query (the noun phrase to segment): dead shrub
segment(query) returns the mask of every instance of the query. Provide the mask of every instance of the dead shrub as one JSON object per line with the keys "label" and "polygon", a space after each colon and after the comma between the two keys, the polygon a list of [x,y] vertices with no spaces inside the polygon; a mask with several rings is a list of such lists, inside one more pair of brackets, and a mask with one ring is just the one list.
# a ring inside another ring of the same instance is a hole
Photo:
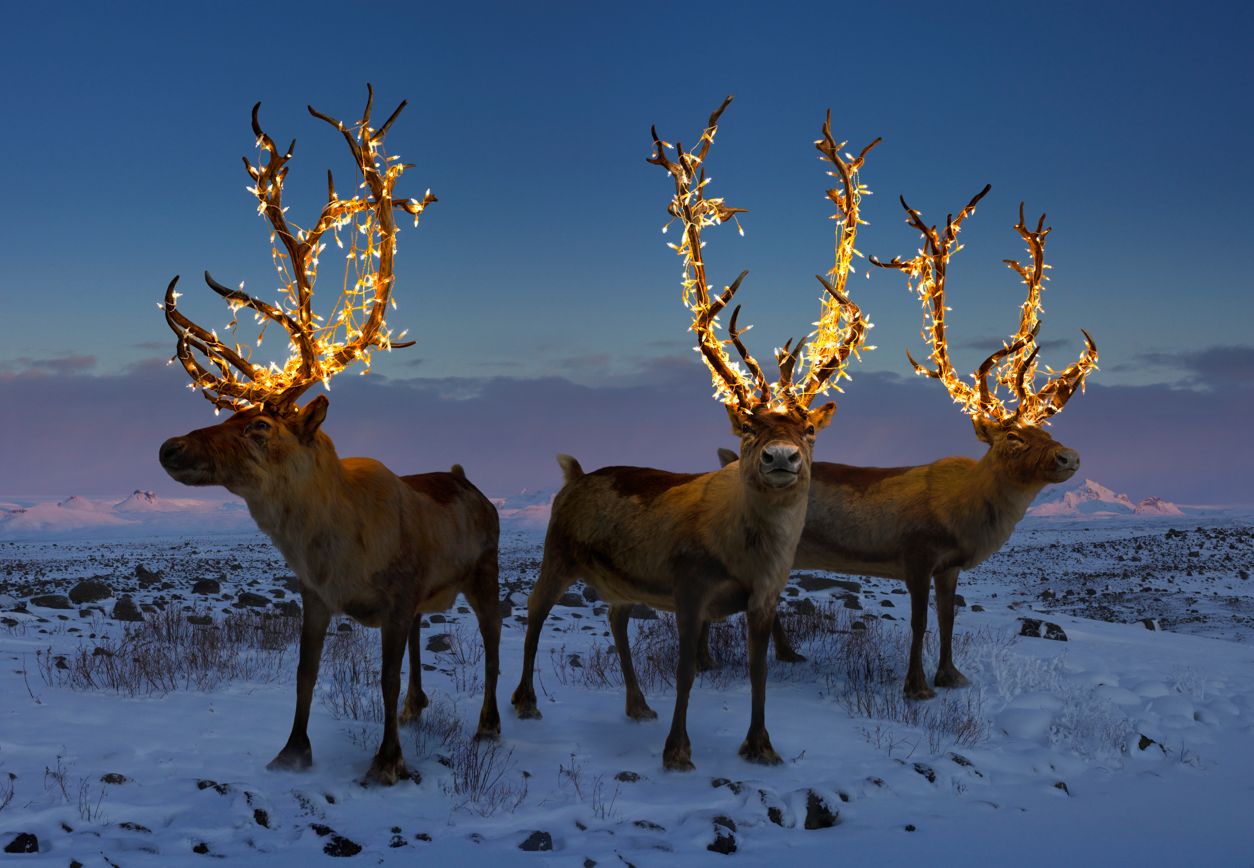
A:
{"label": "dead shrub", "polygon": [[300,620],[255,612],[233,612],[202,625],[188,623],[187,613],[170,606],[149,616],[145,621],[126,627],[120,637],[103,636],[67,655],[55,655],[50,648],[38,653],[39,668],[46,685],[81,690],[108,690],[128,695],[160,695],[177,690],[211,691],[230,681],[275,681],[285,673],[287,653],[299,638]]}

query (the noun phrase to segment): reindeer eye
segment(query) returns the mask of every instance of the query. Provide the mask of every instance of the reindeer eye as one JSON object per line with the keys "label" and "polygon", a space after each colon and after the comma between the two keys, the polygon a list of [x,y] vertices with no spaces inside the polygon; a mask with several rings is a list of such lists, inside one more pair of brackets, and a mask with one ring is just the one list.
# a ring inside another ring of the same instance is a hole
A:
{"label": "reindeer eye", "polygon": [[257,431],[265,432],[270,430],[272,427],[268,421],[264,419],[257,419],[247,427],[246,432]]}
{"label": "reindeer eye", "polygon": [[751,434],[753,429],[751,423],[743,423],[741,427],[742,434]]}
{"label": "reindeer eye", "polygon": [[811,424],[807,426],[806,433],[809,437],[815,435],[816,431],[815,426]]}
{"label": "reindeer eye", "polygon": [[1007,439],[1012,442],[1021,443],[1025,442],[1022,436],[1015,432],[1012,431],[1007,433]]}

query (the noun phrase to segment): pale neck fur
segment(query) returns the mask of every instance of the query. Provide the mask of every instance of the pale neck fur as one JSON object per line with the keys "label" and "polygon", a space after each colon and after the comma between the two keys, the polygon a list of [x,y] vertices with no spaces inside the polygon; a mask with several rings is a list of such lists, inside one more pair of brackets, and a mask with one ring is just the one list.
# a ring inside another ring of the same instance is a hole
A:
{"label": "pale neck fur", "polygon": [[1002,546],[1022,519],[1034,498],[1049,483],[1041,482],[1022,483],[1012,479],[994,458],[990,449],[980,460],[973,463],[960,490],[952,492],[947,505],[956,525],[965,525],[966,533],[955,534],[960,538],[969,539],[976,543],[971,566],[983,560]]}
{"label": "pale neck fur", "polygon": [[314,449],[300,451],[300,459],[285,467],[285,472],[270,475],[257,487],[240,493],[259,528],[269,536],[289,560],[300,555],[315,536],[336,532],[339,521],[343,514],[342,504],[349,494],[343,467],[329,438],[320,433]]}

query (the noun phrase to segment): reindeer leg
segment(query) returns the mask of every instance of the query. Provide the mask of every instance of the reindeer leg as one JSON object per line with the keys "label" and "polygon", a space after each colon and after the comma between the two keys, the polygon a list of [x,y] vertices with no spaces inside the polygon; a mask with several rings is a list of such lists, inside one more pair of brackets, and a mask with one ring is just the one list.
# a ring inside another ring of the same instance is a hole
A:
{"label": "reindeer leg", "polygon": [[709,639],[711,627],[710,621],[706,620],[702,622],[698,640],[697,661],[697,671],[702,672],[713,670],[718,667],[710,652]]}
{"label": "reindeer leg", "polygon": [[365,779],[386,786],[391,786],[399,779],[410,777],[403,759],[398,735],[397,708],[400,691],[400,678],[407,638],[412,632],[413,621],[409,616],[393,617],[384,620],[381,629],[382,652],[380,677],[383,700],[384,734],[379,748]]}
{"label": "reindeer leg", "polygon": [[475,739],[496,739],[500,737],[501,723],[496,697],[499,672],[499,653],[501,622],[497,552],[493,551],[481,560],[468,588],[467,598],[476,614],[484,647],[484,662],[485,672],[483,704]]}
{"label": "reindeer leg", "polygon": [[414,617],[410,628],[408,640],[410,670],[408,686],[398,721],[403,725],[417,723],[423,709],[430,703],[422,687],[422,678],[420,633],[422,616],[419,614]]}
{"label": "reindeer leg", "polygon": [[764,610],[751,610],[747,613],[748,631],[748,664],[752,693],[751,723],[745,740],[739,750],[740,756],[748,761],[770,765],[780,764],[782,760],[771,744],[765,721],[766,675],[767,666],[766,656],[773,624],[775,620],[775,607]]}
{"label": "reindeer leg", "polygon": [[952,656],[952,637],[955,612],[954,598],[959,572],[957,568],[935,574],[936,608],[939,627],[940,649],[938,669],[935,678],[935,686],[949,688],[967,685],[970,681],[955,667]]}
{"label": "reindeer leg", "polygon": [[297,701],[291,733],[285,746],[267,766],[268,770],[303,771],[312,766],[312,750],[307,731],[308,722],[314,687],[317,679],[325,636],[330,619],[330,613],[322,601],[312,594],[302,594],[302,606],[303,616],[297,679]]}
{"label": "reindeer leg", "polygon": [[772,621],[771,634],[774,644],[775,658],[780,661],[792,663],[805,662],[807,658],[795,650],[783,627],[777,610]]}
{"label": "reindeer leg", "polygon": [[922,655],[928,615],[928,599],[931,582],[931,567],[917,568],[908,568],[906,581],[911,600],[911,618],[912,638],[908,668],[904,688],[904,695],[909,699],[929,699],[934,697],[935,693],[928,684],[923,668]]}
{"label": "reindeer leg", "polygon": [[676,676],[676,695],[672,725],[664,746],[663,763],[665,769],[673,771],[689,771],[695,768],[691,760],[691,745],[686,729],[686,715],[690,692],[695,676],[698,639],[703,621],[701,607],[694,601],[677,600],[676,612],[679,644],[679,659]]}
{"label": "reindeer leg", "polygon": [[517,717],[521,719],[538,719],[542,717],[538,707],[533,683],[535,658],[544,621],[561,593],[572,584],[576,577],[575,572],[564,563],[560,565],[547,540],[539,577],[528,599],[528,618],[522,671],[519,683],[511,698]]}
{"label": "reindeer leg", "polygon": [[647,703],[638,683],[633,664],[629,642],[628,625],[631,607],[627,605],[611,605],[608,616],[626,688],[626,715],[637,722],[657,719],[657,714]]}

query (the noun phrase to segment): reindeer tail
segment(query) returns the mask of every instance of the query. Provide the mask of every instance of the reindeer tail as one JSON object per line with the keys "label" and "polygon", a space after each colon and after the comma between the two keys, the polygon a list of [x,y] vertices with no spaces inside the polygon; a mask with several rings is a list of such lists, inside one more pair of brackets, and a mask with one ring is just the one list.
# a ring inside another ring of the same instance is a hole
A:
{"label": "reindeer tail", "polygon": [[584,471],[579,463],[574,457],[564,454],[558,454],[556,459],[563,472],[565,485],[584,475]]}

